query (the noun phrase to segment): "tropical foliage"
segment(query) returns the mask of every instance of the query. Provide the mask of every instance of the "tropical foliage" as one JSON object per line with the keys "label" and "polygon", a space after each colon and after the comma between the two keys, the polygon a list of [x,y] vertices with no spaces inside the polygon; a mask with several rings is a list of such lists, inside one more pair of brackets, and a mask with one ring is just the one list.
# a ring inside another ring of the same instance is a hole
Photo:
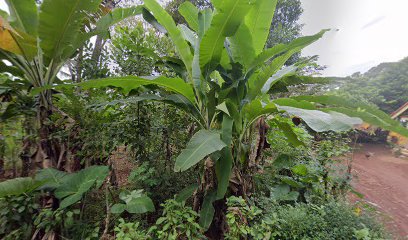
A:
{"label": "tropical foliage", "polygon": [[[145,0],[142,5],[111,9],[115,1],[85,1],[45,0],[40,2],[7,0],[10,12],[0,14],[0,98],[5,104],[1,106],[1,125],[6,141],[0,143],[0,159],[22,159],[21,177],[0,182],[0,204],[5,207],[1,214],[0,237],[7,239],[40,239],[207,239],[306,239],[314,230],[322,240],[342,236],[359,239],[383,237],[382,231],[365,217],[354,216],[350,206],[335,202],[350,190],[350,168],[343,172],[336,168],[335,160],[350,151],[349,140],[345,133],[364,122],[408,136],[408,131],[372,105],[353,101],[346,97],[327,95],[291,94],[292,88],[329,83],[329,79],[303,75],[311,59],[297,61],[300,51],[321,38],[329,29],[310,36],[298,36],[299,1],[258,0],[254,1],[241,0],[178,2],[167,6],[168,12],[155,0]],[[290,30],[285,36],[276,36],[284,27]],[[308,218],[315,220],[318,225],[306,224]],[[351,225],[340,227],[347,220]],[[288,11],[275,11],[277,7]]]}
{"label": "tropical foliage", "polygon": [[338,88],[338,94],[354,97],[360,101],[364,101],[373,104],[388,113],[392,113],[408,101],[408,97],[406,93],[407,83],[408,59],[406,58],[398,62],[392,63],[383,63],[363,74],[357,73],[345,78],[338,78],[335,84]]}

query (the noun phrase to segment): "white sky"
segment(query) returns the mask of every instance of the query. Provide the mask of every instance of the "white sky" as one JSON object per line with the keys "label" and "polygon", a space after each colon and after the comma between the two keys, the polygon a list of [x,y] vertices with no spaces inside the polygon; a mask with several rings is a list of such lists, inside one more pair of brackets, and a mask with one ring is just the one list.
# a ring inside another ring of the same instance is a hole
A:
{"label": "white sky", "polygon": [[[301,0],[304,8],[304,13],[301,18],[301,22],[305,24],[303,31],[303,35],[309,35],[318,32],[322,29],[328,28],[333,29],[339,29],[339,31],[334,31],[327,33],[325,37],[304,50],[303,54],[307,56],[314,55],[320,55],[319,64],[328,66],[323,75],[338,76],[346,76],[358,71],[365,72],[370,68],[384,62],[397,61],[408,56],[408,0]],[[4,0],[0,0],[0,9],[5,9],[7,8]]]}
{"label": "white sky", "polygon": [[304,55],[320,55],[319,64],[329,66],[324,73],[324,75],[346,76],[358,71],[364,72],[382,62],[398,61],[408,56],[408,0],[302,0],[304,11],[301,22],[306,24],[303,31],[303,35],[308,35],[313,34],[324,28],[339,29],[339,31],[334,31],[330,32],[322,39],[303,51]]}

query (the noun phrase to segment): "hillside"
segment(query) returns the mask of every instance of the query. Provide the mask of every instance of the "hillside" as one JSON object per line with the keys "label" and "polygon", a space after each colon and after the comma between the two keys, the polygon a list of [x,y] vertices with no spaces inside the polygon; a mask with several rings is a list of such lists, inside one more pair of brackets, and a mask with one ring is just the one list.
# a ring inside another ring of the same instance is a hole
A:
{"label": "hillside", "polygon": [[384,111],[390,113],[408,101],[408,57],[398,62],[388,63],[383,63],[371,69],[363,74],[357,73],[345,78],[336,78],[336,86],[339,88],[337,92],[343,95],[349,94],[354,97],[360,100],[370,102],[376,105]]}

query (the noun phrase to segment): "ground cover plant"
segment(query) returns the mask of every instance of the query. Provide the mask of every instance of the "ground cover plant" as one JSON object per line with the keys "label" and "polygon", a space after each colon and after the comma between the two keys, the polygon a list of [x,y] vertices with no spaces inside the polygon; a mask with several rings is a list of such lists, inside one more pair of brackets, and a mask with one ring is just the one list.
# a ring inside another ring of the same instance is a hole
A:
{"label": "ground cover plant", "polygon": [[[336,177],[332,163],[350,150],[345,132],[364,122],[408,136],[408,131],[375,107],[335,95],[288,95],[289,87],[329,83],[329,79],[303,75],[311,60],[297,58],[302,49],[320,39],[328,30],[324,30],[314,35],[295,38],[286,43],[272,44],[269,35],[278,0],[243,0],[209,1],[199,7],[187,1],[179,5],[178,12],[185,22],[177,25],[170,14],[156,0],[145,0],[142,5],[113,9],[114,1],[102,1],[28,0],[24,2],[7,0],[11,13],[1,13],[0,52],[2,74],[0,96],[5,104],[1,109],[1,127],[8,130],[13,121],[24,122],[19,128],[25,137],[5,135],[7,141],[20,141],[22,165],[21,177],[0,182],[0,203],[5,206],[0,216],[3,221],[0,230],[1,238],[62,239],[331,239],[373,239],[386,237],[381,229],[367,215],[355,214],[352,206],[338,202],[349,190],[350,172]],[[108,27],[132,16],[138,16],[128,21],[135,26],[118,26],[111,33]],[[2,156],[11,155],[16,159],[16,147],[2,143],[10,154],[3,150]],[[101,42],[113,35],[110,47],[104,47]],[[94,45],[88,40],[97,35]]]}

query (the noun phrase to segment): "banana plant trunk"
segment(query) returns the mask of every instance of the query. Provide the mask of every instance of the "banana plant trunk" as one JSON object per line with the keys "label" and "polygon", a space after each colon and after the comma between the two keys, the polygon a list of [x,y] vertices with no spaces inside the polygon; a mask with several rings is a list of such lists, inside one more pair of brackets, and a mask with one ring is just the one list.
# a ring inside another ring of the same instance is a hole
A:
{"label": "banana plant trunk", "polygon": [[45,91],[41,94],[40,101],[37,113],[37,121],[39,125],[39,137],[37,147],[37,151],[35,157],[35,162],[40,165],[39,168],[45,168],[56,167],[58,159],[59,154],[58,153],[57,144],[53,140],[51,134],[53,133],[54,129],[52,122],[50,120],[52,113],[52,104],[51,97],[52,99],[51,91]]}
{"label": "banana plant trunk", "polygon": [[31,171],[35,170],[35,166],[33,162],[33,158],[32,157],[36,147],[36,143],[34,138],[33,140],[33,138],[35,131],[35,120],[34,118],[30,116],[26,116],[23,123],[24,132],[23,143],[22,152],[21,150],[20,156],[22,163],[21,177],[25,177],[29,176]]}
{"label": "banana plant trunk", "polygon": [[[194,195],[193,204],[193,209],[198,212],[202,209],[205,198],[210,192],[216,191],[217,187],[217,180],[214,161],[209,157],[204,161],[204,172],[202,177],[200,181],[201,183]],[[211,224],[205,234],[208,239],[215,240],[221,240],[225,233],[227,229],[226,216],[226,203],[225,198],[214,201],[212,204],[214,208],[214,215],[213,220]]]}

